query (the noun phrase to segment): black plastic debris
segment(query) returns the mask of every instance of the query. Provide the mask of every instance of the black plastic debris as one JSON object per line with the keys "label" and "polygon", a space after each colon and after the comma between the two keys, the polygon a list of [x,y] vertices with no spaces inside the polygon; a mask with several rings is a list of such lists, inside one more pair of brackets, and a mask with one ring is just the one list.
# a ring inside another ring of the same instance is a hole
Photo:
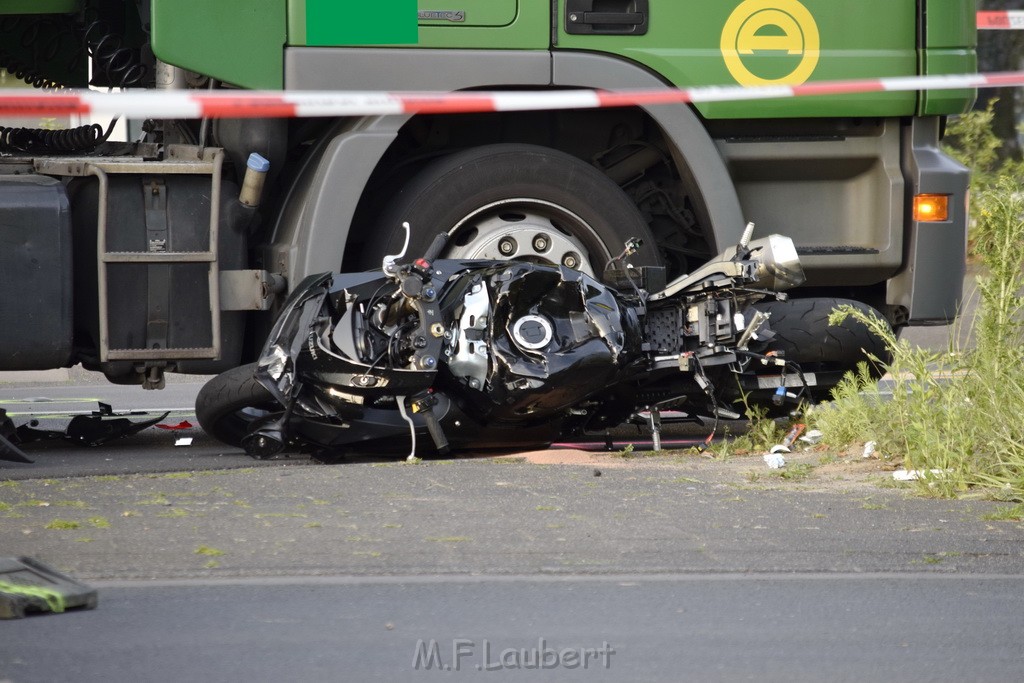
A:
{"label": "black plastic debris", "polygon": [[19,441],[16,429],[12,420],[8,417],[5,409],[0,408],[0,460],[5,460],[14,462],[33,463],[15,444]]}
{"label": "black plastic debris", "polygon": [[[112,440],[123,438],[137,433],[160,422],[169,415],[169,411],[149,420],[134,422],[122,416],[126,413],[114,413],[110,405],[99,402],[100,411],[95,411],[89,416],[82,415],[76,416],[70,421],[64,435],[64,439],[87,446],[97,446]],[[141,413],[130,411],[129,415],[137,415]]]}
{"label": "black plastic debris", "polygon": [[25,617],[27,613],[38,612],[60,613],[73,608],[92,609],[97,606],[98,599],[97,590],[79,582],[38,561],[28,557],[0,558],[0,619],[16,619]]}
{"label": "black plastic debris", "polygon": [[0,409],[0,459],[32,463],[15,445],[54,440],[64,440],[86,447],[97,446],[138,433],[160,422],[168,416],[168,411],[154,418],[136,422],[129,420],[126,416],[149,415],[142,411],[114,412],[109,404],[98,402],[99,410],[92,411],[91,415],[78,415],[71,419],[64,431],[38,429],[39,421],[33,420],[15,429],[3,409]]}

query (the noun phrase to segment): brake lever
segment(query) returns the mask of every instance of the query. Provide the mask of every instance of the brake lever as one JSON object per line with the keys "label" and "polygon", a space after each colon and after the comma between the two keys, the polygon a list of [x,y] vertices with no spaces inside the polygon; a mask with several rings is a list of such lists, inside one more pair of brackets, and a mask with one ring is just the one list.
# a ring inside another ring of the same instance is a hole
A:
{"label": "brake lever", "polygon": [[411,234],[411,228],[409,222],[403,222],[402,227],[405,233],[404,243],[400,253],[393,255],[385,255],[382,261],[382,271],[386,277],[394,277],[396,273],[396,264],[398,260],[404,257],[409,245]]}

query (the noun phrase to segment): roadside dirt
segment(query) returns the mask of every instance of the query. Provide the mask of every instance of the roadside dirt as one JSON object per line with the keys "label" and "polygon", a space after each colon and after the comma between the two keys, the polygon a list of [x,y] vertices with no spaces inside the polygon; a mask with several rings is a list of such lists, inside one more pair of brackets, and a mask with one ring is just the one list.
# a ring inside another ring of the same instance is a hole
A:
{"label": "roadside dirt", "polygon": [[526,462],[537,465],[570,465],[594,468],[595,474],[603,470],[633,469],[638,470],[669,469],[705,482],[724,484],[744,488],[831,491],[847,491],[886,488],[912,488],[912,485],[895,482],[891,473],[897,466],[879,455],[863,458],[860,450],[837,454],[821,449],[805,448],[784,455],[787,464],[781,469],[769,469],[761,453],[740,454],[722,458],[690,451],[634,452],[627,455],[620,452],[593,452],[571,449],[551,449],[494,457],[498,461]]}

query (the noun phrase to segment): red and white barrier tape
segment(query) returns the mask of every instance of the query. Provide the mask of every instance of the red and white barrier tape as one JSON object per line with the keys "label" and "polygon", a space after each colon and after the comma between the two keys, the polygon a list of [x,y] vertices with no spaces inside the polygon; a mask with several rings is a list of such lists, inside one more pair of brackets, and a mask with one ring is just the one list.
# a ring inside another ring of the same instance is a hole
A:
{"label": "red and white barrier tape", "polygon": [[461,113],[590,108],[754,100],[880,92],[963,89],[1024,86],[1024,72],[930,76],[816,82],[792,86],[766,86],[760,87],[722,86],[613,92],[582,90],[451,93],[324,92],[304,91],[137,91],[107,94],[90,91],[71,91],[27,93],[20,89],[0,90],[0,116],[36,117],[75,114],[103,117],[124,116],[135,119],[224,118],[296,118],[384,115],[420,113]]}
{"label": "red and white barrier tape", "polygon": [[979,11],[977,14],[977,28],[980,30],[1015,30],[1024,29],[1024,11]]}

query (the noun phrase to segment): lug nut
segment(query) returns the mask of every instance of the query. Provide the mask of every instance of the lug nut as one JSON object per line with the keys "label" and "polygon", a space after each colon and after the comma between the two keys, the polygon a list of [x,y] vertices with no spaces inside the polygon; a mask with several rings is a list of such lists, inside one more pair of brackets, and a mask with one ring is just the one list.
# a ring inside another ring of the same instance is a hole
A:
{"label": "lug nut", "polygon": [[533,247],[535,251],[542,253],[548,250],[550,243],[549,238],[543,234],[537,234],[533,240]]}
{"label": "lug nut", "polygon": [[569,252],[563,256],[562,261],[562,265],[569,268],[575,269],[579,267],[580,263],[580,259],[578,255],[572,252]]}
{"label": "lug nut", "polygon": [[499,250],[502,255],[509,256],[515,253],[517,249],[517,243],[512,237],[505,237],[500,240],[498,247]]}

